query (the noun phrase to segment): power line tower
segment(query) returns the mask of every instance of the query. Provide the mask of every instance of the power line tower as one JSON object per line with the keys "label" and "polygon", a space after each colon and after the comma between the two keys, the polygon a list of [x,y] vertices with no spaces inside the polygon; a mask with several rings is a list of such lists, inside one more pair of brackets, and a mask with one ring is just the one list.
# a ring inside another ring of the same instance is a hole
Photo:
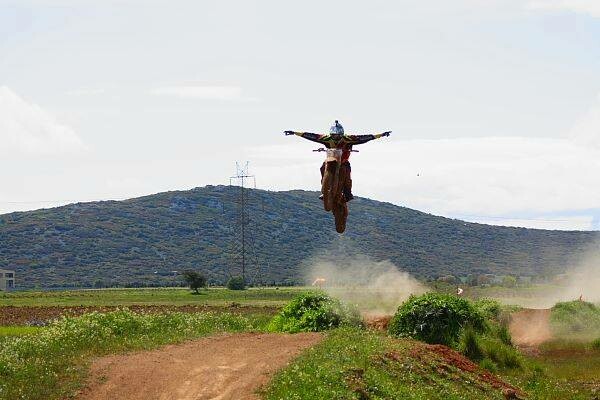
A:
{"label": "power line tower", "polygon": [[237,183],[240,189],[237,202],[239,211],[237,223],[240,237],[239,240],[238,255],[240,259],[241,274],[242,278],[246,281],[247,264],[249,259],[247,252],[249,246],[256,262],[256,268],[258,272],[258,261],[254,249],[254,241],[252,236],[246,231],[250,221],[248,213],[248,197],[246,191],[246,181],[251,180],[253,181],[254,188],[256,188],[256,179],[254,175],[250,175],[249,170],[249,161],[243,167],[236,161],[236,174],[230,177],[230,187]]}

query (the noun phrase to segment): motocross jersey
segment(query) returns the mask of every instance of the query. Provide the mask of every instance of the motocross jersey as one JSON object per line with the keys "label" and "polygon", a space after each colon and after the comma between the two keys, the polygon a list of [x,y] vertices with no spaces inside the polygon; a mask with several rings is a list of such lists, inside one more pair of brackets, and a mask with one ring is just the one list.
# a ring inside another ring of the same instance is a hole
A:
{"label": "motocross jersey", "polygon": [[328,148],[337,148],[343,150],[342,157],[342,162],[347,162],[349,159],[353,145],[357,145],[365,143],[372,140],[377,139],[385,135],[385,133],[378,134],[358,135],[341,135],[319,134],[307,132],[297,132],[289,131],[292,133],[308,140],[322,144]]}

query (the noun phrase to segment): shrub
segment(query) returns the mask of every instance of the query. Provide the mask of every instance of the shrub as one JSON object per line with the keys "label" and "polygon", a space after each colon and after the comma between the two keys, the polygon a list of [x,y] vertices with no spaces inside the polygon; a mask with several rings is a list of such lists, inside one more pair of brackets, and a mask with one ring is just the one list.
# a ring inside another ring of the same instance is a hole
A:
{"label": "shrub", "polygon": [[458,348],[461,353],[470,359],[477,361],[483,359],[483,352],[481,348],[479,343],[479,339],[476,332],[470,327],[466,327],[462,332]]}
{"label": "shrub", "polygon": [[512,346],[512,338],[509,330],[507,326],[506,325],[502,325],[497,328],[496,333],[496,337],[501,340],[501,342],[507,345]]}
{"label": "shrub", "polygon": [[241,276],[234,276],[229,279],[227,283],[227,288],[231,290],[242,290],[246,289],[246,284],[244,278]]}
{"label": "shrub", "polygon": [[500,368],[504,369],[521,368],[523,364],[522,356],[520,354],[514,347],[507,345],[496,339],[485,337],[481,337],[480,340],[481,347],[485,355]]}
{"label": "shrub", "polygon": [[501,306],[499,302],[495,300],[487,298],[482,298],[475,301],[474,305],[477,309],[484,317],[489,319],[498,320],[500,316],[501,310]]}
{"label": "shrub", "polygon": [[582,336],[589,336],[593,337],[600,332],[600,309],[591,303],[581,301],[559,302],[552,308],[550,318],[551,325],[553,332],[556,336],[571,336],[574,334],[578,334]]}
{"label": "shrub", "polygon": [[591,344],[592,349],[599,350],[600,350],[600,338],[596,338],[598,339],[593,340]]}
{"label": "shrub", "polygon": [[498,368],[496,364],[491,360],[489,358],[485,358],[479,363],[480,367],[487,370],[491,372],[497,372]]}
{"label": "shrub", "polygon": [[451,295],[435,293],[428,293],[420,296],[412,296],[400,306],[389,324],[388,332],[394,336],[409,336],[430,343],[444,344],[450,346],[454,346],[458,340],[462,327],[471,326],[474,331],[479,332],[483,331],[485,327],[485,322],[483,317],[477,309],[467,300]]}
{"label": "shrub", "polygon": [[321,331],[341,326],[361,326],[361,321],[360,316],[357,310],[323,293],[306,293],[298,296],[285,306],[282,311],[271,320],[268,327],[270,331],[295,333],[296,332],[314,332]]}

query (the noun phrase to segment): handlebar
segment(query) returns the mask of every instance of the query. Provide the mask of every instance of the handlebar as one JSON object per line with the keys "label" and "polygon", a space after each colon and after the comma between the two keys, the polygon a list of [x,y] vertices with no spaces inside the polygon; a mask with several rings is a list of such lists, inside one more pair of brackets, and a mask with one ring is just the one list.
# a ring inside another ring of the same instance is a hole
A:
{"label": "handlebar", "polygon": [[[320,149],[311,150],[314,152],[323,152],[329,150],[325,148],[318,148]],[[359,152],[359,150],[355,150],[354,149],[350,150],[350,152]]]}

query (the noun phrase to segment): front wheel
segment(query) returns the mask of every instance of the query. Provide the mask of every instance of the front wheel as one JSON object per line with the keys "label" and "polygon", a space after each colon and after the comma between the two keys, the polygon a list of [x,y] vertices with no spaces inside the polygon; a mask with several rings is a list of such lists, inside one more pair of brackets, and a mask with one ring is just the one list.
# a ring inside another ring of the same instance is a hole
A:
{"label": "front wheel", "polygon": [[321,191],[323,196],[323,203],[325,211],[329,212],[333,209],[335,198],[335,192],[333,189],[335,178],[335,172],[331,170],[329,163],[325,164],[325,168],[322,180],[322,187]]}

